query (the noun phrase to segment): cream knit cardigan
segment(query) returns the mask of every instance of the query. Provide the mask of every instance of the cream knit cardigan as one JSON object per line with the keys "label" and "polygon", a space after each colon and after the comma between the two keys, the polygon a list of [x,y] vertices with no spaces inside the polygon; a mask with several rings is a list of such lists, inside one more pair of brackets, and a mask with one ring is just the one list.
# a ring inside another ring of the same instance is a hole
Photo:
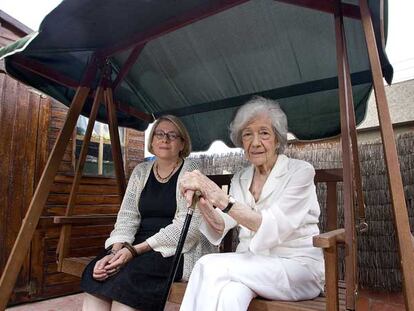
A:
{"label": "cream knit cardigan", "polygon": [[[138,207],[139,200],[152,168],[154,161],[140,163],[136,166],[131,175],[113,230],[105,243],[105,249],[117,242],[126,242],[133,243],[135,235],[140,226],[141,216]],[[170,224],[146,240],[153,250],[161,253],[163,257],[169,257],[174,255],[187,212],[188,208],[185,200],[179,191],[179,181],[184,172],[191,171],[198,169],[198,165],[193,161],[186,159],[179,174],[176,191],[177,205],[175,216],[171,224]],[[217,252],[217,247],[213,246],[199,231],[202,216],[197,209],[193,215],[186,239],[183,249],[184,264],[183,269],[183,280],[188,280],[192,269],[196,261],[203,255],[208,253]]]}

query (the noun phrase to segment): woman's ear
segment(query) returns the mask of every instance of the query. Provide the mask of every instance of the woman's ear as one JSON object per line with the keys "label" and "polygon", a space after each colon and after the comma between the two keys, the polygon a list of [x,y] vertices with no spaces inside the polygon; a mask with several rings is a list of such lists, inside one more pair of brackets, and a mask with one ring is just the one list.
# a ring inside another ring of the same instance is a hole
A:
{"label": "woman's ear", "polygon": [[280,148],[280,144],[278,141],[276,144],[276,150],[275,148],[276,152],[277,154]]}

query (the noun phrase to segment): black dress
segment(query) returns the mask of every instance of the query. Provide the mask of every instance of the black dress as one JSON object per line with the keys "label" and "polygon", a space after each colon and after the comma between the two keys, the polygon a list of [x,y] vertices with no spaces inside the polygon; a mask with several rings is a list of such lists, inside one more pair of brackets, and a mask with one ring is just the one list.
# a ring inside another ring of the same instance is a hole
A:
{"label": "black dress", "polygon": [[[172,265],[173,257],[164,258],[159,252],[151,251],[145,253],[134,258],[129,262],[116,274],[103,281],[97,281],[93,279],[92,274],[96,261],[105,256],[106,251],[103,251],[100,255],[89,264],[85,269],[82,276],[81,285],[82,290],[88,293],[102,296],[107,298],[144,311],[157,310],[161,302],[162,295],[165,289],[168,276]],[[139,229],[135,236],[133,246],[144,241],[172,222],[176,211],[176,192],[177,180],[182,164],[180,169],[173,175],[167,183],[159,183],[155,177],[152,169],[141,195],[139,202],[139,209],[141,216],[141,221]],[[178,269],[175,280],[182,279],[183,268],[183,264],[181,260]]]}

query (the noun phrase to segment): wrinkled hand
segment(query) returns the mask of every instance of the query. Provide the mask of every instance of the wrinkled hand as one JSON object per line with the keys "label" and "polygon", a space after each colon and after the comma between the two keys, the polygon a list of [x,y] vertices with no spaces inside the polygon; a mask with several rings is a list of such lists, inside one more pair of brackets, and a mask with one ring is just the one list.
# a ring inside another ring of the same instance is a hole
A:
{"label": "wrinkled hand", "polygon": [[220,187],[207,177],[197,170],[193,171],[184,173],[184,174],[180,181],[180,192],[185,198],[187,202],[187,206],[191,206],[193,198],[196,192],[200,192],[202,197],[206,200],[212,205],[220,208],[224,208],[228,203],[228,199],[227,195]]}

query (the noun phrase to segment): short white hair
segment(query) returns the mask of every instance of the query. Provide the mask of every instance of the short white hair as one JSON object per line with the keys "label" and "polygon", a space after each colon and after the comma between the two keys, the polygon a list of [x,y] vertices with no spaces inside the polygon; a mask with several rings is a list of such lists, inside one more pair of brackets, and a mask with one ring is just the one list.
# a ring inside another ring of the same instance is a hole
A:
{"label": "short white hair", "polygon": [[243,130],[252,119],[260,115],[265,115],[270,118],[273,129],[278,141],[276,149],[276,153],[279,154],[283,153],[287,144],[287,130],[288,132],[287,118],[277,101],[258,96],[255,96],[239,108],[233,120],[230,124],[230,139],[236,147],[243,147],[241,136]]}

